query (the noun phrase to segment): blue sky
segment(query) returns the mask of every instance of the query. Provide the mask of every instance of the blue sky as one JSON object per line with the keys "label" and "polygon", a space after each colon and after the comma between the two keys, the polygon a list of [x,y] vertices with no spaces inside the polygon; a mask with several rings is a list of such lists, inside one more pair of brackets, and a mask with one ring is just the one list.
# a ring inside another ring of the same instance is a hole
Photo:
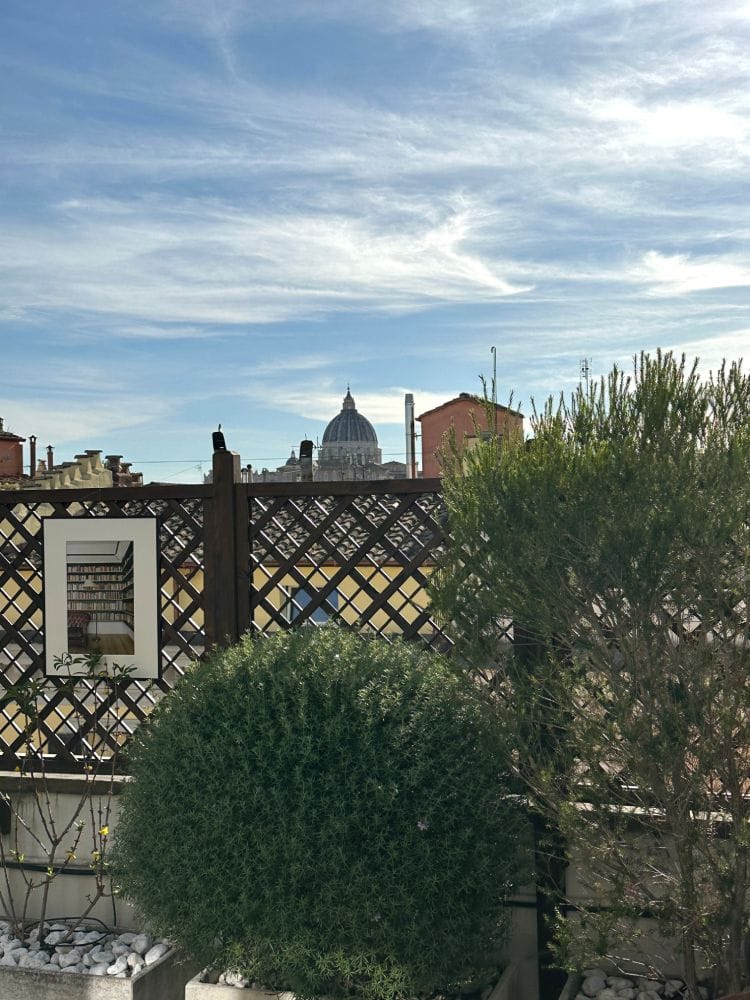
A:
{"label": "blue sky", "polygon": [[476,391],[497,347],[499,395],[522,406],[576,385],[581,357],[589,357],[595,375],[642,349],[669,348],[700,356],[705,370],[747,353],[750,342],[750,4],[745,0],[322,0],[1,0],[0,156],[0,413],[15,432],[54,444],[59,461],[91,446],[123,454],[151,479],[191,481],[210,460],[210,432],[219,421],[243,461],[274,468],[304,436],[319,437],[350,383],[358,408],[374,422],[386,458],[403,457],[403,393],[413,391],[418,413],[463,391]]}

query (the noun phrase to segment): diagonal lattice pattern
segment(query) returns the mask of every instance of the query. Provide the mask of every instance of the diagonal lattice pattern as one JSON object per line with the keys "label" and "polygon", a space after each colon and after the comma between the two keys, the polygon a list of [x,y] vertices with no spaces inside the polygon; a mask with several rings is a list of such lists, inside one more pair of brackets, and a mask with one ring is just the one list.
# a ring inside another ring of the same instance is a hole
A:
{"label": "diagonal lattice pattern", "polygon": [[[156,486],[122,490],[28,491],[0,496],[0,770],[28,764],[34,754],[43,753],[51,770],[79,772],[87,760],[114,756],[191,663],[206,651],[206,547],[205,510],[214,500],[213,487],[209,486]],[[250,620],[238,624],[262,632],[336,618],[366,634],[413,639],[442,650],[450,649],[449,639],[431,615],[426,586],[443,543],[444,508],[437,485],[372,484],[280,485],[274,489],[236,484],[236,523],[221,526],[233,540],[245,534],[250,546],[249,572],[237,574],[237,587],[250,592]],[[47,518],[155,518],[158,528],[160,678],[152,681],[132,678],[119,682],[116,691],[106,682],[44,677],[44,595],[43,520]],[[34,683],[34,706],[13,699],[13,686]],[[246,566],[244,553],[237,566]]]}
{"label": "diagonal lattice pattern", "polygon": [[432,647],[447,650],[451,643],[438,623],[431,616],[426,586],[443,543],[444,509],[439,491],[417,491],[377,490],[377,484],[370,484],[370,492],[326,493],[324,486],[311,487],[303,494],[280,489],[277,494],[249,495],[251,604],[251,628],[262,633],[310,622],[317,624],[334,618],[366,634],[419,640]]}
{"label": "diagonal lattice pattern", "polygon": [[[84,756],[109,757],[121,747],[190,663],[205,651],[203,609],[203,490],[185,486],[182,496],[172,487],[109,491],[81,491],[17,493],[0,498],[0,768],[11,770],[31,753],[44,753],[58,771],[80,769]],[[160,616],[159,621],[161,676],[156,680],[127,679],[118,683],[116,694],[108,683],[44,677],[44,577],[42,520],[46,518],[115,518],[154,517],[158,523]],[[34,704],[20,705],[11,698],[13,685],[35,682]]]}

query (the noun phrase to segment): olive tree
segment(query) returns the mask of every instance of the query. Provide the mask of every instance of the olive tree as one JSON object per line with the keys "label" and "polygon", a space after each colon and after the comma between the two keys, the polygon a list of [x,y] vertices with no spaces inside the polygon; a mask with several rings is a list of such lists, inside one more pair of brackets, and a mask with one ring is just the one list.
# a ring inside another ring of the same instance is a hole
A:
{"label": "olive tree", "polygon": [[[531,440],[488,440],[462,455],[448,452],[445,487],[452,543],[432,588],[435,605],[452,623],[459,649],[467,664],[492,676],[503,724],[515,734],[517,768],[535,809],[554,823],[572,852],[582,852],[602,906],[580,914],[575,935],[561,927],[560,945],[577,945],[583,923],[599,952],[607,954],[607,937],[649,912],[679,942],[687,984],[694,998],[702,968],[713,970],[717,990],[735,991],[748,983],[747,959],[750,874],[750,640],[748,621],[748,574],[750,555],[750,379],[735,363],[702,380],[695,365],[662,353],[637,359],[631,376],[616,368],[604,380],[533,412]],[[512,619],[516,643],[506,655],[499,639]]]}

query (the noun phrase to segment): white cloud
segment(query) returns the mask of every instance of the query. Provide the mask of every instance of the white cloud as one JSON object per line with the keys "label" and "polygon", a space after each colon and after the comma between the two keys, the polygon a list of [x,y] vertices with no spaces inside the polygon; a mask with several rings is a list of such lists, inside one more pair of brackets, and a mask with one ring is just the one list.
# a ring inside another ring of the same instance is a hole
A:
{"label": "white cloud", "polygon": [[735,112],[726,110],[707,100],[681,101],[672,101],[647,107],[623,98],[591,103],[588,108],[594,118],[621,126],[624,131],[624,138],[634,144],[658,147],[707,146],[716,142],[740,142],[746,139],[750,125],[745,117]]}
{"label": "white cloud", "polygon": [[144,323],[137,325],[115,325],[111,331],[112,335],[128,339],[161,340],[183,340],[206,339],[226,335],[225,331],[218,331],[209,325],[203,326],[166,325],[162,326]]}
{"label": "white cloud", "polygon": [[737,262],[729,258],[720,258],[704,260],[696,260],[685,254],[668,255],[655,251],[648,251],[643,257],[638,265],[630,271],[632,278],[650,285],[651,294],[662,295],[680,295],[703,290],[750,286],[750,266],[746,263]]}
{"label": "white cloud", "polygon": [[685,354],[688,359],[696,357],[700,359],[699,369],[704,376],[711,371],[717,371],[723,362],[739,361],[744,358],[743,369],[747,375],[750,350],[750,327],[737,330],[716,333],[712,336],[685,340],[670,348],[677,354]]}
{"label": "white cloud", "polygon": [[[108,400],[99,399],[89,402],[84,399],[68,398],[63,405],[51,401],[19,395],[5,406],[8,420],[24,438],[35,433],[41,443],[64,443],[64,447],[107,448],[106,439],[115,431],[130,430],[169,419],[171,407],[168,401],[149,396],[113,392]],[[73,459],[72,453],[56,448],[55,459],[57,463]]]}
{"label": "white cloud", "polygon": [[[380,392],[358,391],[353,385],[351,390],[357,409],[374,424],[404,425],[404,394],[411,391],[414,396],[416,412],[419,413],[439,405],[456,395],[403,387],[394,387]],[[329,379],[323,387],[305,385],[293,386],[286,384],[275,389],[273,395],[273,408],[295,413],[302,417],[329,422],[342,408],[343,393],[333,388]]]}
{"label": "white cloud", "polygon": [[9,302],[29,310],[63,308],[143,319],[144,325],[125,323],[121,328],[123,336],[168,339],[203,336],[200,323],[260,323],[307,316],[343,309],[410,309],[426,302],[490,301],[520,292],[525,286],[510,282],[496,263],[474,249],[487,223],[480,211],[437,198],[419,217],[409,213],[393,225],[393,205],[383,213],[373,206],[362,214],[243,211],[196,203],[132,203],[127,213],[92,204],[81,206],[79,217],[68,217],[74,207],[68,202],[63,218],[45,228],[6,231],[0,258],[5,267],[0,293]]}
{"label": "white cloud", "polygon": [[[154,384],[168,356],[171,379],[163,394],[177,403],[188,379],[197,423],[226,401],[226,421],[258,420],[253,435],[275,434],[284,417],[274,408],[269,431],[262,424],[270,385],[280,406],[324,422],[338,411],[348,375],[361,411],[396,434],[402,419],[402,390],[370,391],[402,382],[442,386],[446,370],[462,389],[477,389],[476,373],[491,369],[488,344],[497,343],[503,385],[544,394],[576,380],[578,356],[593,355],[599,368],[645,343],[704,341],[747,326],[748,219],[743,200],[750,157],[750,61],[746,3],[735,0],[525,0],[511,5],[489,0],[382,0],[290,0],[278,6],[233,0],[146,0],[122,9],[131,29],[115,39],[94,22],[101,53],[96,74],[63,53],[37,61],[10,52],[9,73],[20,80],[16,129],[8,131],[1,170],[21,199],[7,208],[0,245],[0,313],[12,337],[36,339],[39,357],[58,339],[67,359],[78,343],[90,348],[68,380],[72,433],[93,413],[92,436],[128,419],[161,421]],[[93,385],[112,384],[112,369],[83,374],[112,347],[121,353],[110,416]],[[285,70],[284,45],[302,43],[312,23],[326,45]],[[339,44],[337,22],[353,25],[357,43],[366,39],[368,58],[355,67]],[[27,361],[20,351],[4,385],[29,403]],[[253,59],[259,18],[279,57]],[[221,336],[224,373],[217,377],[204,340]],[[125,353],[144,359],[142,373],[119,370]],[[416,391],[418,411],[443,402],[451,393],[424,400]],[[33,369],[36,385],[49,383],[49,372]],[[54,409],[40,389],[38,411]]]}

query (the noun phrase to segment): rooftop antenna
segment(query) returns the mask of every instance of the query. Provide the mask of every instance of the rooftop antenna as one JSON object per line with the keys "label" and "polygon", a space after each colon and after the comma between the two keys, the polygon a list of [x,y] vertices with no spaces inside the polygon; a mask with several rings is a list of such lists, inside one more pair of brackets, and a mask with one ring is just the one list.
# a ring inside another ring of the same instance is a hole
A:
{"label": "rooftop antenna", "polygon": [[585,386],[586,392],[588,395],[590,383],[590,367],[591,359],[584,357],[580,362],[580,380]]}

